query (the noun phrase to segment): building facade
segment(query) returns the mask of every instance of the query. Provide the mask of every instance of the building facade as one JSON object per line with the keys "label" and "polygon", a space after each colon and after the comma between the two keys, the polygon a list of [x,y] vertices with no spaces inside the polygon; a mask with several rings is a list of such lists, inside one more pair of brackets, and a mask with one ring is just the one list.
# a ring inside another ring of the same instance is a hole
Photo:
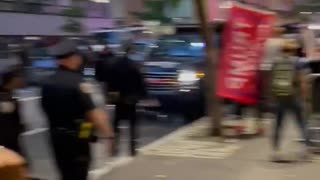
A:
{"label": "building facade", "polygon": [[[193,23],[197,23],[197,15],[195,9],[194,0],[181,0],[178,7],[172,7],[168,6],[165,10],[165,14],[176,22]],[[112,8],[111,13],[114,18],[121,19],[130,19],[136,21],[131,15],[130,12],[142,12],[146,10],[146,8],[143,4],[144,0],[110,0]],[[284,12],[290,11],[294,4],[298,4],[306,0],[234,0],[235,2],[239,2],[243,3],[257,7],[270,10]],[[230,7],[231,0],[207,0],[207,10],[210,21],[221,20],[226,19],[228,14],[228,10]]]}
{"label": "building facade", "polygon": [[[63,12],[71,7],[72,3],[78,1],[66,0],[0,0],[0,35],[57,35],[68,35],[73,34],[65,32],[61,27],[66,23],[68,18]],[[80,34],[85,35],[94,30],[116,26],[120,20],[124,24],[132,24],[140,21],[131,14],[134,12],[141,12],[145,11],[144,0],[105,0],[103,3],[101,0],[94,2],[94,0],[89,0],[76,4],[83,9],[83,15],[80,17],[73,17],[82,24],[83,30]],[[169,6],[165,8],[165,14],[177,23],[197,23],[197,16],[194,7],[194,0],[181,0],[180,4],[176,7],[171,7]],[[290,5],[298,1],[304,1],[302,0],[270,0],[266,1],[258,0],[236,0],[238,1],[274,10],[282,10],[286,11],[290,10]],[[208,0],[208,13],[210,21],[224,19],[227,17],[228,7],[228,0]]]}
{"label": "building facade", "polygon": [[[134,12],[143,12],[147,9],[144,5],[144,0],[110,0],[111,12],[111,16],[115,19],[123,19],[128,24],[137,23],[139,20],[135,18],[132,14]],[[169,18],[173,18],[173,20],[177,21],[194,22],[195,20],[194,8],[193,4],[193,0],[181,0],[180,4],[176,8],[172,7],[169,6],[165,8],[165,13]]]}
{"label": "building facade", "polygon": [[[0,36],[7,35],[47,35],[51,36],[62,35],[71,35],[74,33],[68,33],[64,31],[62,27],[65,25],[69,15],[65,13],[66,9],[70,9],[71,5],[71,0],[0,0]],[[85,35],[92,30],[109,27],[113,26],[112,15],[110,12],[110,3],[99,3],[91,1],[87,1],[76,5],[82,8],[81,16],[75,15],[74,19],[80,23],[83,30],[79,33],[75,33],[78,35]],[[78,12],[68,12],[71,13],[80,13]]]}

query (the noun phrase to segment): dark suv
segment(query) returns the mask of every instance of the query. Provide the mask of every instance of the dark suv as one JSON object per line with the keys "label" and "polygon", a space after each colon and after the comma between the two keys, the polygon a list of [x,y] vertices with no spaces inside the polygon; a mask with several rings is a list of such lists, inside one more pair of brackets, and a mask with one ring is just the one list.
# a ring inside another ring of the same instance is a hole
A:
{"label": "dark suv", "polygon": [[205,104],[203,79],[204,75],[205,59],[204,43],[201,39],[200,35],[190,34],[186,34],[182,35],[169,35],[160,37],[158,41],[151,51],[150,55],[144,64],[144,74],[147,87],[150,96],[159,101],[160,107],[166,111],[182,112],[187,118],[196,118],[204,114],[204,104]]}

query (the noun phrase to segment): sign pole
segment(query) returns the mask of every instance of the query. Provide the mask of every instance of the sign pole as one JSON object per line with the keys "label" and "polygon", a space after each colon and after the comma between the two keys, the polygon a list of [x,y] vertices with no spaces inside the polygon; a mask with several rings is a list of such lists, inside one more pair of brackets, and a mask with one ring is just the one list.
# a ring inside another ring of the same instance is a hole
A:
{"label": "sign pole", "polygon": [[207,114],[209,115],[210,119],[212,125],[210,134],[214,136],[221,136],[222,133],[221,128],[221,104],[219,99],[216,94],[216,78],[215,73],[217,69],[217,65],[218,57],[214,51],[212,31],[213,30],[208,23],[208,19],[206,7],[207,0],[194,0],[194,4],[196,5],[196,8],[201,27],[202,36],[204,40],[206,45],[205,47],[207,56],[206,57],[206,74],[205,78],[206,84],[206,88],[207,110]]}

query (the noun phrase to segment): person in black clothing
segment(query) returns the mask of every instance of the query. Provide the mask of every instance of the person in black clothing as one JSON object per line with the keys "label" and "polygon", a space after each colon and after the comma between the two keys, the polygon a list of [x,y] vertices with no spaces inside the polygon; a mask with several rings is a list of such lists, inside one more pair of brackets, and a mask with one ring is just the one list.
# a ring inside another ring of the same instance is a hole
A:
{"label": "person in black clothing", "polygon": [[115,130],[115,134],[118,141],[119,138],[119,121],[125,119],[129,121],[130,137],[130,152],[132,156],[136,155],[137,128],[136,109],[136,105],[138,101],[142,98],[146,96],[146,91],[143,76],[139,69],[137,64],[130,59],[131,47],[129,46],[126,50],[127,54],[123,57],[116,60],[112,66],[112,74],[110,82],[107,86],[110,84],[111,85],[109,93],[113,94],[112,100],[113,99],[116,106],[115,118],[113,126]]}
{"label": "person in black clothing", "polygon": [[23,131],[24,127],[19,112],[19,106],[18,102],[16,98],[14,98],[13,94],[15,90],[23,87],[23,80],[22,76],[21,71],[14,67],[6,68],[6,72],[1,75],[2,82],[0,88],[0,145],[12,150],[24,156],[24,154],[19,143],[19,136]]}
{"label": "person in black clothing", "polygon": [[[107,122],[107,115],[104,111],[98,107],[92,99],[93,87],[88,83],[83,81],[81,71],[84,62],[82,56],[77,52],[75,43],[71,41],[62,41],[50,49],[50,53],[56,56],[58,60],[59,67],[55,74],[50,77],[43,86],[42,91],[42,106],[44,111],[48,118],[50,129],[50,135],[57,165],[60,171],[62,180],[86,180],[88,175],[88,170],[91,158],[89,144],[92,140],[92,135],[93,127],[98,129],[104,138],[113,140],[113,132],[110,125]],[[111,147],[112,141],[109,141],[108,148],[112,149]]]}
{"label": "person in black clothing", "polygon": [[[115,59],[115,55],[112,52],[107,46],[99,55],[98,53],[98,60],[95,65],[95,79],[100,83],[101,83],[106,92],[105,92],[106,94],[105,95],[107,96],[107,87],[109,91],[109,88],[113,89],[112,88],[112,86],[111,79],[113,75],[112,74],[112,64],[113,64]],[[107,86],[108,83],[108,88]]]}

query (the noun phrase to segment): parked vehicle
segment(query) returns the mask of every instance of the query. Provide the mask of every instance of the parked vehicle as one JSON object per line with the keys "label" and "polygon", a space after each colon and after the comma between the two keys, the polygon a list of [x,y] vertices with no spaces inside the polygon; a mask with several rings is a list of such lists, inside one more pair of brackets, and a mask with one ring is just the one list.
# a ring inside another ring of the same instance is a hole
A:
{"label": "parked vehicle", "polygon": [[151,97],[158,101],[164,111],[172,111],[182,112],[187,118],[194,119],[204,114],[204,104],[205,100],[204,95],[204,85],[203,81],[205,64],[204,59],[205,59],[204,44],[199,35],[192,35],[169,35],[160,37],[156,46],[152,48],[150,55],[144,64],[144,75],[148,91]]}
{"label": "parked vehicle", "polygon": [[[203,115],[205,111],[205,85],[204,81],[205,73],[205,60],[206,56],[205,51],[205,45],[200,34],[201,30],[200,26],[197,24],[180,24],[175,26],[175,34],[160,36],[154,47],[153,47],[149,56],[144,64],[144,73],[149,94],[157,101],[153,104],[160,104],[160,107],[166,111],[182,112],[187,120],[193,120]],[[221,47],[221,35],[223,31],[224,23],[222,22],[215,22],[212,27],[213,33],[212,42],[215,48]]]}
{"label": "parked vehicle", "polygon": [[138,62],[138,63],[142,63],[147,59],[151,52],[152,48],[156,46],[156,45],[153,40],[137,40],[132,43],[133,48],[133,52],[134,52],[131,57],[132,60]]}
{"label": "parked vehicle", "polygon": [[112,49],[114,54],[123,54],[123,50],[122,48],[123,44],[137,38],[134,36],[138,36],[148,29],[147,28],[143,26],[129,26],[129,27],[109,28],[96,30],[91,32],[91,34],[99,43],[107,46],[111,49]]}

